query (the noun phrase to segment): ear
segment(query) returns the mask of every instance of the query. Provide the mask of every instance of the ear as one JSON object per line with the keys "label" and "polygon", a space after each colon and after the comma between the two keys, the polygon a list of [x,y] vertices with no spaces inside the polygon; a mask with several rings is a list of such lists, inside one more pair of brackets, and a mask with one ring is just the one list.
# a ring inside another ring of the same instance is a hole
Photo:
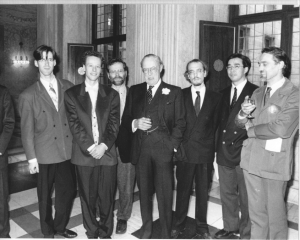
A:
{"label": "ear", "polygon": [[163,65],[161,64],[160,64],[160,71],[161,73],[163,69]]}
{"label": "ear", "polygon": [[34,60],[34,64],[37,68],[38,66],[38,64],[36,60]]}
{"label": "ear", "polygon": [[247,67],[245,67],[244,70],[244,74],[246,74],[247,73],[249,68]]}
{"label": "ear", "polygon": [[284,69],[285,67],[285,63],[282,61],[279,62],[281,69]]}
{"label": "ear", "polygon": [[53,63],[54,66],[56,66],[56,60],[54,60]]}
{"label": "ear", "polygon": [[207,71],[205,69],[204,73],[204,77],[208,76],[207,75]]}

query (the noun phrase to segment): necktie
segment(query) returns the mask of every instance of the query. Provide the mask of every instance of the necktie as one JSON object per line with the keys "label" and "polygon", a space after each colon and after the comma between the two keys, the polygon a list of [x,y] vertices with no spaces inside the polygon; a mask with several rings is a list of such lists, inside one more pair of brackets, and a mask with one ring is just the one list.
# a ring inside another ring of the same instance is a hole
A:
{"label": "necktie", "polygon": [[272,90],[271,87],[267,87],[267,90],[264,97],[264,107],[268,101],[270,97],[270,91]]}
{"label": "necktie", "polygon": [[152,100],[153,96],[152,98],[152,88],[155,86],[149,86],[149,87],[146,94],[147,98],[148,105],[149,104],[150,104]]}
{"label": "necktie", "polygon": [[201,103],[200,92],[198,91],[196,91],[197,97],[196,97],[194,106],[197,117],[200,111],[200,101]]}
{"label": "necktie", "polygon": [[234,93],[230,107],[230,109],[234,109],[233,108],[236,103],[237,99],[237,89],[235,86],[234,91]]}
{"label": "necktie", "polygon": [[52,100],[57,110],[58,110],[58,98],[55,90],[51,82],[49,85],[49,93]]}

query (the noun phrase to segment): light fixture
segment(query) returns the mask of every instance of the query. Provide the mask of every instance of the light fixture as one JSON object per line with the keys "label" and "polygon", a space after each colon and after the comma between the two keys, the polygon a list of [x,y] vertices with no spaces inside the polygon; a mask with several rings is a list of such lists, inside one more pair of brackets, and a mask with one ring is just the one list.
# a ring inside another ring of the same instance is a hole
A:
{"label": "light fixture", "polygon": [[25,64],[29,64],[29,62],[28,58],[25,54],[23,48],[23,44],[21,41],[19,44],[20,47],[18,52],[13,61],[14,64],[25,65]]}

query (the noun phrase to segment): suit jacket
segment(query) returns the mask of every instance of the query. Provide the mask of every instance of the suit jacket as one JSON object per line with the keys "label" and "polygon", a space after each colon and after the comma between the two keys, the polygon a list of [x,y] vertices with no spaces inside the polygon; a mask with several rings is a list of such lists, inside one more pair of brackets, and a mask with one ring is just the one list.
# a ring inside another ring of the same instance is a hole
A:
{"label": "suit jacket", "polygon": [[12,99],[6,87],[0,85],[0,138],[0,153],[3,155],[0,155],[0,169],[2,169],[7,166],[8,162],[7,147],[13,133],[14,128],[15,124],[15,117]]}
{"label": "suit jacket", "polygon": [[67,80],[63,80],[57,79],[58,89],[58,97],[59,101],[58,106],[58,111],[57,111],[53,102],[44,86],[39,80],[35,83],[23,91],[19,97],[19,110],[21,118],[21,137],[26,156],[28,160],[36,158],[39,164],[50,164],[62,162],[71,158],[72,137],[67,120],[64,102],[64,92],[73,85],[72,83]]}
{"label": "suit jacket", "polygon": [[[159,128],[161,131],[161,141],[166,145],[165,152],[170,155],[174,150],[178,148],[181,142],[186,123],[184,118],[185,112],[181,90],[180,88],[162,81],[156,92],[155,97],[159,97],[158,115],[159,117]],[[134,119],[138,119],[145,116],[146,93],[147,89],[147,84],[145,83],[138,84],[130,88],[126,104],[122,120],[122,125],[132,132],[132,122]],[[131,152],[131,161],[134,165],[137,163],[140,155],[142,135],[144,132],[138,129],[133,134]],[[163,94],[162,89],[168,89],[170,90],[168,94]],[[171,159],[163,158],[161,160],[166,162],[171,161]]]}
{"label": "suit jacket", "polygon": [[[254,91],[252,97],[255,101],[256,108],[252,114],[253,118],[251,123],[255,126],[249,128],[247,133],[249,138],[244,141],[241,156],[241,167],[250,173],[264,178],[284,181],[288,181],[291,177],[293,166],[294,144],[294,137],[299,127],[299,90],[290,80],[286,79],[284,85],[276,91],[273,94],[264,107],[263,103],[266,86],[260,87]],[[281,149],[278,149],[278,152],[265,149],[267,140],[274,139],[277,138],[282,138]],[[240,127],[244,127],[246,119],[241,120],[236,116],[236,124]]]}
{"label": "suit jacket", "polygon": [[[118,148],[120,158],[123,163],[130,163],[130,154],[131,144],[132,134],[133,136],[132,130],[127,128],[121,123],[120,127],[119,128],[119,132],[115,143],[117,148]],[[127,98],[128,96],[129,88],[127,87],[126,86],[127,92]]]}
{"label": "suit jacket", "polygon": [[179,150],[176,154],[176,158],[179,160],[191,163],[199,164],[208,163],[212,163],[214,159],[215,145],[215,135],[218,123],[219,113],[222,94],[206,89],[206,91],[202,106],[197,118],[192,97],[191,86],[182,90],[183,93],[184,103],[186,110],[186,117],[185,117],[187,124],[183,139],[181,148]]}
{"label": "suit jacket", "polygon": [[235,123],[235,117],[241,109],[241,105],[248,94],[250,98],[253,92],[258,86],[251,83],[248,80],[247,82],[238,98],[236,103],[232,110],[230,110],[231,98],[231,85],[220,92],[223,94],[221,102],[220,115],[220,120],[218,129],[217,134],[217,150],[216,148],[217,156],[217,163],[220,165],[234,168],[240,164],[240,157],[242,148],[242,144],[245,139],[248,138],[246,130],[241,128],[237,127]]}
{"label": "suit jacket", "polygon": [[94,144],[94,141],[92,129],[92,121],[91,117],[92,111],[92,103],[88,92],[85,91],[85,83],[83,82],[82,84],[76,85],[65,92],[65,102],[68,120],[73,137],[73,145],[71,163],[82,166],[88,166],[92,167],[100,165],[115,165],[117,162],[117,158],[115,146],[115,142],[118,133],[120,122],[120,100],[118,92],[110,87],[99,84],[98,95],[96,105],[96,111],[99,135],[99,143],[104,143],[108,148],[107,150],[101,159],[95,159],[88,153],[87,149]]}

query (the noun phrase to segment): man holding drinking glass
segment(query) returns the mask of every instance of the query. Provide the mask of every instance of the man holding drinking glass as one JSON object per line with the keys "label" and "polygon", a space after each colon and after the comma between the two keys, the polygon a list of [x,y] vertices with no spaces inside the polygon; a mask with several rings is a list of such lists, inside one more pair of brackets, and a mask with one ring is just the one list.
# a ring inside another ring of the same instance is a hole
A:
{"label": "man holding drinking glass", "polygon": [[164,67],[160,58],[153,54],[148,54],[141,60],[141,66],[145,82],[132,86],[129,90],[128,96],[122,120],[122,125],[133,132],[133,138],[131,150],[131,162],[136,165],[137,185],[138,183],[142,220],[143,224],[141,230],[140,238],[151,238],[152,232],[152,215],[153,195],[156,191],[161,228],[161,238],[171,238],[172,211],[173,195],[172,183],[173,177],[173,163],[172,161],[174,153],[179,146],[181,142],[186,123],[184,118],[185,112],[181,90],[180,88],[166,83],[161,79],[161,73]]}
{"label": "man holding drinking glass", "polygon": [[[293,147],[294,137],[297,132],[299,124],[299,90],[288,78],[291,72],[291,63],[289,58],[285,52],[281,49],[276,47],[263,48],[258,64],[261,78],[267,84],[255,90],[251,98],[255,101],[255,105],[247,102],[248,96],[242,105],[241,110],[235,119],[236,123],[239,127],[246,127],[248,138],[244,141],[241,156],[241,168],[243,168],[248,195],[249,211],[251,222],[251,239],[287,239],[288,235],[287,214],[284,200],[287,184],[291,177],[293,165]],[[251,112],[253,118],[249,119],[248,117]]]}

